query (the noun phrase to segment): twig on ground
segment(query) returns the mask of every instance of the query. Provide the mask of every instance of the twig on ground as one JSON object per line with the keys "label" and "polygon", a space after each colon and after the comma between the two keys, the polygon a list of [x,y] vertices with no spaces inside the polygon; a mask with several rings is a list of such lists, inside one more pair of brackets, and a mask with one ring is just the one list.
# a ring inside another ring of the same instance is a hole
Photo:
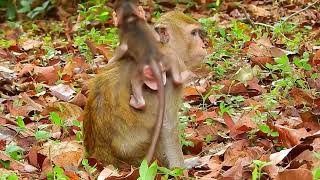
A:
{"label": "twig on ground", "polygon": [[319,0],[316,0],[316,1],[304,8],[296,12],[285,18],[282,22],[282,24],[286,22],[287,20],[300,13],[305,11],[311,7],[312,6],[316,4],[316,2],[317,4]]}

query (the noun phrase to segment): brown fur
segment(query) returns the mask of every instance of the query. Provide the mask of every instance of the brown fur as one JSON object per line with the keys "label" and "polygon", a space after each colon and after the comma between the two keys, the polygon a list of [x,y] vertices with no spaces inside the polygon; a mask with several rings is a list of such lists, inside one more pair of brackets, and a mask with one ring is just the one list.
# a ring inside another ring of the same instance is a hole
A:
{"label": "brown fur", "polygon": [[[132,108],[128,103],[130,96],[130,78],[136,66],[135,62],[123,58],[108,65],[102,74],[97,75],[90,83],[90,91],[87,105],[85,109],[84,126],[84,144],[89,156],[92,156],[106,164],[112,164],[116,165],[121,161],[138,166],[145,155],[150,145],[156,119],[158,106],[156,93],[146,88],[144,90],[144,95],[146,102],[146,107],[145,111],[138,111]],[[170,76],[165,87],[166,94],[165,97],[166,104],[165,109],[165,116],[155,157],[168,167],[181,167],[184,165],[183,160],[182,148],[179,139],[179,132],[177,114],[181,100],[182,92],[182,86],[175,87]],[[161,20],[158,25],[163,25],[167,29],[170,36],[168,44],[164,44],[163,50],[168,51],[172,49],[175,53],[182,68],[190,67],[201,62],[205,54],[199,55],[196,59],[187,47],[193,44],[191,39],[189,33],[179,34],[167,24],[161,24]],[[182,32],[189,27],[199,27],[197,23],[188,24],[184,19],[177,20],[178,26]],[[202,52],[202,47],[194,47],[190,50],[197,53],[197,48]],[[175,16],[171,16],[171,18],[167,18],[166,21],[175,20]],[[171,15],[169,13],[164,16]]]}

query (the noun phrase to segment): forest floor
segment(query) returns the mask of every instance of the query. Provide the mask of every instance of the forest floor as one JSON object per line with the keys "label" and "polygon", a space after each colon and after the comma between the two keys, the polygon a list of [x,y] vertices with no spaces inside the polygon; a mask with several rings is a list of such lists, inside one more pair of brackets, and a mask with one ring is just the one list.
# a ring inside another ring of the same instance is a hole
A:
{"label": "forest floor", "polygon": [[[186,158],[200,157],[201,165],[189,170],[158,168],[158,178],[179,177],[186,179],[198,178],[205,179],[279,179],[320,180],[320,0],[289,0],[273,1],[269,0],[221,1],[205,1],[171,4],[169,0],[158,4],[153,12],[148,14],[153,22],[166,11],[176,9],[191,15],[202,24],[210,40],[209,55],[206,60],[206,70],[199,73],[199,78],[188,85],[184,90],[184,100],[179,117],[181,130],[181,141]],[[3,22],[0,27],[0,179],[90,179],[94,178],[125,179],[136,177],[137,169],[116,169],[111,166],[105,167],[93,159],[82,159],[83,150],[82,139],[82,114],[87,98],[87,88],[84,84],[96,75],[106,65],[118,43],[117,31],[113,25],[111,15],[112,10],[104,5],[88,3],[64,10],[55,7],[46,13],[45,8],[31,9],[22,12],[18,17],[20,21]],[[95,57],[84,41],[91,38],[97,50]],[[140,173],[144,174],[153,170],[140,168]],[[40,20],[29,20],[35,18]]]}

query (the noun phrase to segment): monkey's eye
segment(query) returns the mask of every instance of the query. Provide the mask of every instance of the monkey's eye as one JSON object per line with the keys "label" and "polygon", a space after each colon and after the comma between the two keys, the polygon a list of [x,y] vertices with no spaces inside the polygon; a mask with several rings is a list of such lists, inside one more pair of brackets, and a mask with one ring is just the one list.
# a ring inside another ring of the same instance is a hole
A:
{"label": "monkey's eye", "polygon": [[198,34],[198,29],[195,29],[191,31],[191,35],[193,36],[197,36]]}

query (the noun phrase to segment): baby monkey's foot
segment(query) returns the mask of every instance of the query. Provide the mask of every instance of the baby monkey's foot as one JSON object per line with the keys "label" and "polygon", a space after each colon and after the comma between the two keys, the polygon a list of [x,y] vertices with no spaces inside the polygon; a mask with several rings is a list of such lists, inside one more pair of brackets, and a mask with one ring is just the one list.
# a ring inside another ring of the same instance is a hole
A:
{"label": "baby monkey's foot", "polygon": [[142,99],[138,99],[132,95],[131,94],[130,102],[129,104],[134,108],[140,110],[144,109],[145,107],[145,102],[143,98]]}

